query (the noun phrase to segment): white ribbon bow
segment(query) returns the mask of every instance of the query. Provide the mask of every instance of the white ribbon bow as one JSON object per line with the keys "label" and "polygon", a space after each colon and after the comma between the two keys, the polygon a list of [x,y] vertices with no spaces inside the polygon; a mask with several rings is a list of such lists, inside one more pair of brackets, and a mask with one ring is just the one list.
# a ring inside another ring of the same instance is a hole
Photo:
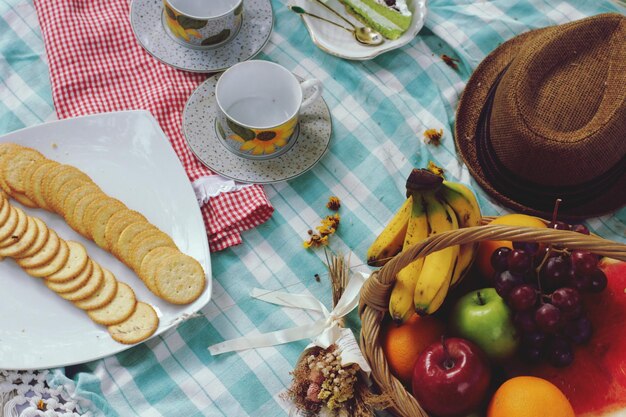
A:
{"label": "white ribbon bow", "polygon": [[251,292],[251,296],[260,300],[282,306],[312,310],[322,313],[323,317],[314,323],[257,335],[245,336],[229,340],[211,346],[207,349],[213,355],[253,348],[267,347],[291,342],[308,338],[313,339],[313,344],[325,349],[336,342],[342,335],[342,329],[339,323],[340,319],[352,311],[358,304],[360,290],[367,277],[361,273],[354,273],[349,281],[343,294],[331,312],[318,300],[312,296],[304,294],[292,294],[280,292],[272,292],[255,288]]}

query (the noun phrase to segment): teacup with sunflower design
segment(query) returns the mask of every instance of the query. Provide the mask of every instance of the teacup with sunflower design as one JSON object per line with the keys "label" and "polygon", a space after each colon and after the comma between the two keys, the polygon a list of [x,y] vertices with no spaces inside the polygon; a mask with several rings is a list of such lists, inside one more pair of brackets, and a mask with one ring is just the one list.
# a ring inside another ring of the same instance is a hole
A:
{"label": "teacup with sunflower design", "polygon": [[[297,129],[300,112],[318,99],[322,91],[321,81],[314,79],[300,81],[287,69],[270,61],[252,60],[236,64],[223,73],[217,82],[215,90],[215,98],[221,114],[216,118],[216,128],[218,135],[226,146],[235,153],[248,158],[261,159],[277,156],[287,151],[297,139]],[[305,93],[310,91],[306,100]]]}
{"label": "teacup with sunflower design", "polygon": [[243,12],[243,0],[163,0],[164,7],[163,16],[163,22],[167,32],[178,42],[186,46],[197,49],[211,49],[222,45],[231,40],[238,32],[242,24]]}

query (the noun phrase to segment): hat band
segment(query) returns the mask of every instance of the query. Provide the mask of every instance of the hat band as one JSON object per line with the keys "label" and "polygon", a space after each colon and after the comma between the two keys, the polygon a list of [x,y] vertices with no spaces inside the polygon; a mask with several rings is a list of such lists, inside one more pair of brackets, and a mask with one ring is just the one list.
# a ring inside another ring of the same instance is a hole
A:
{"label": "hat band", "polygon": [[496,89],[508,67],[508,65],[498,76],[489,91],[486,101],[479,118],[476,133],[476,149],[478,162],[484,171],[485,179],[489,181],[496,190],[517,202],[523,205],[542,211],[550,211],[558,197],[562,199],[562,211],[566,212],[568,207],[573,208],[596,199],[612,186],[623,176],[626,169],[626,155],[606,172],[590,181],[572,186],[548,186],[539,184],[520,177],[504,166],[497,156],[491,142],[490,133],[490,120]]}

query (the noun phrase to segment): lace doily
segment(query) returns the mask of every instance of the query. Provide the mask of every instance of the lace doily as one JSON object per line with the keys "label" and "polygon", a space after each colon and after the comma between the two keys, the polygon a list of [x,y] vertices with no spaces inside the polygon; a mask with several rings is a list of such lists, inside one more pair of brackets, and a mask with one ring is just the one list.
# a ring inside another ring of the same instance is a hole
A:
{"label": "lace doily", "polygon": [[48,370],[30,372],[26,371],[8,371],[0,370],[0,417],[33,417],[37,416],[52,417],[93,417],[92,411],[84,411],[86,404],[79,404],[82,400],[77,400],[74,395],[74,387],[73,383],[62,384],[55,388],[48,386],[48,378],[52,376]]}

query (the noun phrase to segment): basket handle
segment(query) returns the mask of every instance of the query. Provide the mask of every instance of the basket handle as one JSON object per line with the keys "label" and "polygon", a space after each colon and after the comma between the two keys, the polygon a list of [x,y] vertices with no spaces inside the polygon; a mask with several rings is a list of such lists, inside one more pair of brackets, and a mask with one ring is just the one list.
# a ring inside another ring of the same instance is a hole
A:
{"label": "basket handle", "polygon": [[365,303],[377,310],[386,310],[389,296],[398,272],[414,260],[450,246],[479,242],[485,240],[493,240],[516,241],[559,244],[570,249],[580,249],[587,250],[596,254],[626,261],[626,244],[614,242],[592,235],[586,235],[576,232],[543,228],[535,228],[501,225],[486,225],[453,230],[432,236],[397,255],[372,275],[371,279],[367,280],[362,291],[361,306]]}
{"label": "basket handle", "polygon": [[487,240],[521,241],[526,242],[549,243],[558,244],[571,249],[580,249],[587,250],[596,254],[626,261],[626,244],[613,242],[599,237],[570,231],[540,228],[535,228],[500,225],[485,225],[453,230],[432,236],[421,242],[414,245],[393,258],[379,272],[379,281],[383,284],[389,284],[393,283],[398,272],[414,260],[450,246],[477,242]]}

